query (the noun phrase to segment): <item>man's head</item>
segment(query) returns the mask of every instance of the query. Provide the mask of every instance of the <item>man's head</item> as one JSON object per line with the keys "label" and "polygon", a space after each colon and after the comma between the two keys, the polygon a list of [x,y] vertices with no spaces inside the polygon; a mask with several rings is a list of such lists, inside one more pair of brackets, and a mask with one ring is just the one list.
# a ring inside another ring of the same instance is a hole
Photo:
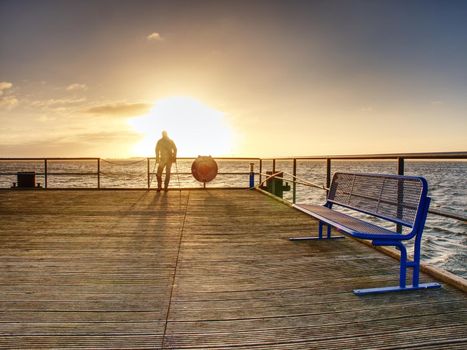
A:
{"label": "man's head", "polygon": [[168,138],[167,131],[163,130],[165,131],[162,131],[162,137],[164,138]]}

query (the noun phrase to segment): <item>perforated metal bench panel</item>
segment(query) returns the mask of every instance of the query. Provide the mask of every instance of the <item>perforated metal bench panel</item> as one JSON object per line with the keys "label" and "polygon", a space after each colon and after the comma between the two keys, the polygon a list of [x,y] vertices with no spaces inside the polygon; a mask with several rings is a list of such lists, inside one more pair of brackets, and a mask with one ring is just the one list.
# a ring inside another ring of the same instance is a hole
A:
{"label": "perforated metal bench panel", "polygon": [[329,202],[347,207],[410,227],[413,227],[422,196],[426,194],[426,183],[423,178],[418,177],[372,174],[360,174],[336,173],[333,178],[328,198]]}
{"label": "perforated metal bench panel", "polygon": [[321,205],[311,205],[302,204],[293,206],[298,209],[323,221],[330,222],[334,226],[346,232],[356,236],[360,234],[372,234],[376,235],[387,234],[397,235],[397,233],[370,223],[331,209]]}

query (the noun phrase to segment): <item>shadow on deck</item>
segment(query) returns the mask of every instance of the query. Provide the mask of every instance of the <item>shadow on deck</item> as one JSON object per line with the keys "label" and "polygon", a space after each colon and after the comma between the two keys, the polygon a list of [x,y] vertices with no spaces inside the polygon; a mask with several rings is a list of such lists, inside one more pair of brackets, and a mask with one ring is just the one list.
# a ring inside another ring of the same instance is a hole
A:
{"label": "shadow on deck", "polygon": [[[2,268],[0,275],[0,348],[75,348],[228,349],[320,349],[403,348],[410,347],[463,349],[467,347],[467,301],[465,294],[448,286],[435,290],[358,297],[352,294],[351,289],[398,284],[398,262],[351,239],[323,242],[289,242],[287,238],[316,232],[315,222],[307,216],[255,191],[243,190],[173,191],[166,194],[144,191],[5,191],[0,193],[0,260]],[[432,280],[422,273],[422,281]]]}

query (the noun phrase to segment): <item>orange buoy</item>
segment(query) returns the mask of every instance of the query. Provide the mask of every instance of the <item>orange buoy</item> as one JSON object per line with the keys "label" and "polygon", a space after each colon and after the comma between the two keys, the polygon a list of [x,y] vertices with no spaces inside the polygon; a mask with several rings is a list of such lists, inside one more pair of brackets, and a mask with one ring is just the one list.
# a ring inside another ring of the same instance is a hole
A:
{"label": "orange buoy", "polygon": [[218,172],[218,168],[217,164],[214,159],[210,156],[198,156],[192,164],[191,171],[194,178],[199,181],[205,183],[212,181],[216,177]]}

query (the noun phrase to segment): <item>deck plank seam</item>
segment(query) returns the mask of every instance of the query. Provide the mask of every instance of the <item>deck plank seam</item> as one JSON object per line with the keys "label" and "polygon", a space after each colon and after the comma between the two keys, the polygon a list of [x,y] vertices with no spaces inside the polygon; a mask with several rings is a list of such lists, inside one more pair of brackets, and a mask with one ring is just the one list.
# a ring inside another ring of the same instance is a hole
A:
{"label": "deck plank seam", "polygon": [[421,342],[414,344],[397,346],[395,347],[383,347],[379,349],[381,350],[386,350],[407,349],[415,349],[424,347],[428,346],[441,345],[448,345],[461,344],[465,342],[467,342],[467,338],[459,338],[461,339],[456,339],[450,340],[452,339],[436,341],[425,342]]}
{"label": "deck plank seam", "polygon": [[[314,326],[302,326],[298,327],[294,326],[279,326],[275,327],[268,327],[255,329],[255,332],[260,333],[264,333],[272,331],[283,331],[305,329],[313,327]],[[390,320],[393,321],[413,318],[413,316],[405,315],[401,316],[384,318],[374,318],[360,321],[356,321],[352,324],[366,324],[372,322],[381,322]],[[187,331],[177,332],[178,335],[184,335],[188,336],[197,335],[209,336],[214,335],[220,335],[231,334],[223,329],[218,331],[204,332],[205,333]],[[467,323],[460,323],[460,322],[455,325],[447,325],[445,324],[437,326],[428,325],[411,328],[411,331],[418,331],[428,329],[435,329],[465,326],[467,325]],[[347,322],[323,323],[320,323],[320,327],[325,327],[344,326],[349,324]],[[441,314],[433,314],[417,315],[421,317],[428,317],[433,316],[457,314],[457,311],[452,311]],[[236,330],[235,332],[239,335],[252,333],[253,332],[250,329],[246,330]],[[199,321],[202,322],[221,322],[226,320],[210,320],[208,321]],[[251,321],[249,320],[234,320],[237,321]],[[383,331],[386,333],[395,331]],[[198,321],[190,321],[194,323]]]}
{"label": "deck plank seam", "polygon": [[[374,332],[370,334],[366,333],[354,334],[338,336],[334,335],[317,337],[310,337],[303,339],[298,339],[286,341],[285,340],[260,342],[253,343],[244,343],[240,344],[230,343],[221,346],[225,348],[241,348],[246,346],[251,347],[268,346],[304,344],[312,342],[314,343],[325,342],[329,340],[353,340],[366,337],[373,338],[393,334],[399,334],[403,335],[407,333],[407,330],[402,330],[396,331],[386,331]],[[179,346],[176,349],[212,349],[219,348],[219,345],[209,344],[211,345]],[[454,339],[446,339],[429,342],[435,344],[443,342],[452,343],[467,342],[467,338],[456,338]],[[393,349],[402,349],[408,347],[419,346],[420,342],[416,344],[401,344],[396,347],[391,348]],[[417,333],[419,330],[411,331],[409,333]],[[455,326],[449,328],[461,328],[461,326]],[[438,329],[447,328],[445,327],[438,327]],[[423,342],[425,345],[427,342]]]}
{"label": "deck plank seam", "polygon": [[[283,314],[279,314],[270,316],[250,317],[236,317],[220,319],[204,319],[174,320],[168,322],[173,323],[177,323],[184,324],[182,323],[203,322],[221,322],[244,321],[260,320],[273,319],[283,319],[300,317],[317,316],[330,315],[343,314],[351,312],[358,311],[358,312],[375,310],[375,308],[361,308],[357,310],[353,309],[347,310],[320,312],[295,313]],[[417,304],[411,304],[408,306],[415,306],[419,305],[422,306],[427,305],[423,303],[419,303]],[[447,301],[443,303],[452,303]]]}
{"label": "deck plank seam", "polygon": [[[180,238],[179,238],[177,254],[172,280],[170,293],[169,297],[167,310],[164,327],[162,338],[161,348],[164,349],[165,345],[166,335],[167,330],[168,322],[170,315],[171,308],[175,283],[179,262],[181,247],[182,243],[185,224],[187,217],[189,198],[190,200],[190,191],[188,191],[185,208],[185,212],[184,213],[180,231]],[[181,204],[181,199],[180,202]]]}

